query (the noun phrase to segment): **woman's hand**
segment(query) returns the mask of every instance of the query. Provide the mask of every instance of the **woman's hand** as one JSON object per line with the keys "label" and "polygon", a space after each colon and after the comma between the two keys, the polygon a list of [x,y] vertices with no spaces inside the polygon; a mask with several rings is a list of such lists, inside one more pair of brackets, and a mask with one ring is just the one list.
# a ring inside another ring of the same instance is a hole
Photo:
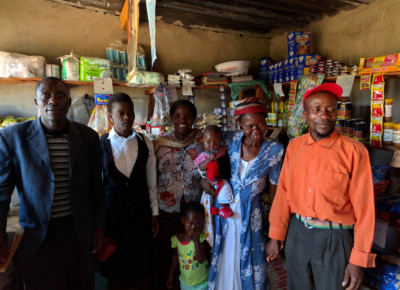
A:
{"label": "woman's hand", "polygon": [[158,233],[159,229],[159,227],[158,216],[152,216],[152,226],[153,238],[155,238]]}
{"label": "woman's hand", "polygon": [[201,185],[205,193],[209,194],[210,195],[215,196],[216,194],[216,192],[212,185],[212,184],[208,179],[204,178],[202,178],[201,181]]}

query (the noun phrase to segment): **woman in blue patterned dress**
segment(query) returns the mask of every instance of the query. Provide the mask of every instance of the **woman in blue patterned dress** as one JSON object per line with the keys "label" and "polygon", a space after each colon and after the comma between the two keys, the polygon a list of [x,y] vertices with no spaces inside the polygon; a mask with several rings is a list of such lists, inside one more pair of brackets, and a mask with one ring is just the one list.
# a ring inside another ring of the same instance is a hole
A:
{"label": "woman in blue patterned dress", "polygon": [[[255,289],[260,290],[267,289],[268,281],[266,267],[265,238],[262,226],[261,197],[269,180],[269,189],[270,195],[274,195],[279,175],[284,150],[282,144],[272,140],[264,140],[264,134],[267,129],[265,119],[267,111],[265,107],[259,103],[257,98],[250,98],[245,100],[236,107],[235,114],[238,118],[242,131],[225,134],[225,144],[228,148],[231,164],[231,176],[230,183],[233,189],[235,198],[231,206],[235,215],[227,219],[215,215],[215,239],[209,276],[208,289],[213,290],[234,290],[241,289],[250,290]],[[202,184],[204,190],[208,193],[214,193],[205,179]]]}

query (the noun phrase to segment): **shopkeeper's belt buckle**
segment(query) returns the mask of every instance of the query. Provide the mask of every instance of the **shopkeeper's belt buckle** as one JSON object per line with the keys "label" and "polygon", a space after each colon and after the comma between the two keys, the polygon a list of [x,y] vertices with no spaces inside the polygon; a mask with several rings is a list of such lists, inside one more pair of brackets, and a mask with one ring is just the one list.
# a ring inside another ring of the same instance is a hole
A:
{"label": "shopkeeper's belt buckle", "polygon": [[308,224],[307,221],[307,220],[311,220],[313,218],[309,217],[304,217],[304,226],[308,229],[310,229],[314,228],[314,227]]}

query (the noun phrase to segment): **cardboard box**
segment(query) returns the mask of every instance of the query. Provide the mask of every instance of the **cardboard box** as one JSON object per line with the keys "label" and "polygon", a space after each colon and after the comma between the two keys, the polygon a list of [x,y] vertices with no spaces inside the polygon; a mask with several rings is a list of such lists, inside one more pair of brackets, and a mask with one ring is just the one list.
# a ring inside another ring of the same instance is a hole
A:
{"label": "cardboard box", "polygon": [[309,54],[311,52],[310,48],[310,44],[311,40],[310,32],[295,31],[288,34],[287,38],[288,40],[288,58],[298,56],[305,54]]}
{"label": "cardboard box", "polygon": [[298,65],[299,67],[302,66],[308,67],[312,65],[317,63],[317,62],[321,60],[321,56],[317,54],[307,54],[305,55],[300,55],[298,58]]}

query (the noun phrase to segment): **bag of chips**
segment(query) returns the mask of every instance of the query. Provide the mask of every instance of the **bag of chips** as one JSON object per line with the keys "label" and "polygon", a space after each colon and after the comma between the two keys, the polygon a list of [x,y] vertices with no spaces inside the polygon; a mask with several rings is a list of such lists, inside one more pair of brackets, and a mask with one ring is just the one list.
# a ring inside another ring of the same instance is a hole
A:
{"label": "bag of chips", "polygon": [[292,112],[289,119],[288,126],[288,130],[287,130],[289,138],[294,138],[302,135],[307,132],[308,126],[303,116],[303,99],[305,92],[314,88],[322,83],[324,75],[308,75],[306,76],[300,76],[299,81],[299,89],[296,98],[295,104],[292,108]]}

